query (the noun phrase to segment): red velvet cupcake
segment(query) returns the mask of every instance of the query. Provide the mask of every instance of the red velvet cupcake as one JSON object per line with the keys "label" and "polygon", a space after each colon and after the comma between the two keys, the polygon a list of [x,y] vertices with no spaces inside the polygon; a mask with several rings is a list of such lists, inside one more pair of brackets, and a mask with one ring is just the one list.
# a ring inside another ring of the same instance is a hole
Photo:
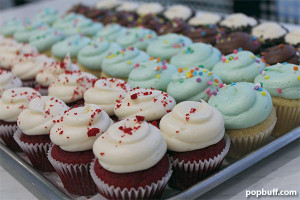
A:
{"label": "red velvet cupcake", "polygon": [[40,96],[40,94],[31,88],[23,87],[19,88],[15,88],[9,89],[4,91],[1,98],[0,99],[0,136],[3,143],[11,149],[15,151],[21,151],[20,147],[18,145],[15,141],[13,137],[14,133],[17,129],[17,119],[18,115],[22,112],[22,110],[26,109],[28,105],[30,100],[38,96]]}
{"label": "red velvet cupcake", "polygon": [[144,121],[144,118],[138,117],[134,118],[128,118],[114,124],[101,136],[96,140],[93,147],[93,151],[97,159],[92,164],[90,170],[91,175],[101,195],[108,199],[156,199],[160,198],[169,179],[172,173],[171,166],[167,157],[165,154],[167,147],[166,143],[161,134],[158,128]]}
{"label": "red velvet cupcake", "polygon": [[48,159],[55,169],[62,181],[65,189],[72,194],[83,196],[88,196],[93,195],[97,192],[96,187],[89,173],[90,164],[94,158],[92,150],[91,151],[94,142],[102,133],[106,131],[113,122],[105,112],[101,110],[99,106],[91,104],[89,104],[83,107],[73,108],[66,112],[63,118],[53,126],[50,132],[50,139],[55,145],[48,151]]}
{"label": "red velvet cupcake", "polygon": [[43,96],[31,100],[28,106],[28,109],[23,110],[18,117],[18,122],[17,122],[19,129],[15,132],[14,137],[15,140],[26,154],[34,168],[44,172],[49,172],[54,171],[54,169],[48,160],[47,155],[49,149],[52,145],[49,135],[50,130],[54,124],[59,122],[68,108],[64,102],[56,98],[47,96]]}
{"label": "red velvet cupcake", "polygon": [[198,182],[220,168],[224,158],[229,150],[230,142],[230,138],[224,135],[225,129],[224,124],[224,120],[220,112],[203,101],[202,102],[186,101],[176,105],[173,110],[162,118],[160,124],[161,131],[163,136],[166,140],[168,147],[168,153],[173,163],[173,169],[174,171],[170,180],[169,185],[182,190],[187,188]]}

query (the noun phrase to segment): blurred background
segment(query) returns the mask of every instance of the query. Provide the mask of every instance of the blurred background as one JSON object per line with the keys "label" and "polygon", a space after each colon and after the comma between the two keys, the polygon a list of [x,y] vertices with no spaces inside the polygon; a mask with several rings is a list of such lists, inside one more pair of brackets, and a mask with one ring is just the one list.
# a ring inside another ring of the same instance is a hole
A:
{"label": "blurred background", "polygon": [[[191,7],[196,9],[210,11],[223,13],[242,12],[248,15],[263,19],[272,20],[289,23],[300,24],[300,0],[132,0],[139,2],[158,2],[165,5],[178,3],[183,4],[190,5]],[[20,6],[29,3],[34,3],[42,1],[52,1],[50,0],[0,0],[0,9],[6,9],[11,8],[16,6]],[[74,0],[74,2],[79,2],[78,0]],[[86,1],[82,0],[81,2],[83,3]]]}

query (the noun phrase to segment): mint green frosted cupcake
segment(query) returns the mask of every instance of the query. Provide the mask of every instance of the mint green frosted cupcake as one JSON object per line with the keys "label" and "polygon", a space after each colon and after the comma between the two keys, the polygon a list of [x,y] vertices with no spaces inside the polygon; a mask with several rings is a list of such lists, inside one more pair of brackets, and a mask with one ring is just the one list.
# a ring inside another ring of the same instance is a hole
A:
{"label": "mint green frosted cupcake", "polygon": [[22,25],[22,21],[15,18],[12,18],[6,21],[4,21],[3,26],[1,28],[1,35],[2,33],[5,37],[9,37],[13,35],[17,29],[18,28]]}
{"label": "mint green frosted cupcake", "polygon": [[161,59],[170,60],[172,56],[173,56],[177,53],[178,53],[187,46],[191,45],[192,43],[191,39],[187,37],[173,33],[168,34],[164,35],[158,37],[156,41],[152,42],[147,48],[147,52],[150,56],[155,57],[160,57]]}
{"label": "mint green frosted cupcake", "polygon": [[199,101],[203,100],[207,101],[212,95],[216,95],[219,88],[223,87],[222,81],[219,76],[211,72],[207,69],[202,68],[198,67],[187,67],[183,68],[179,68],[177,73],[173,74],[171,82],[167,85],[167,93],[173,97],[178,103],[184,101],[196,101],[201,102]]}
{"label": "mint green frosted cupcake", "polygon": [[131,46],[133,46],[141,50],[146,50],[146,49],[150,43],[154,41],[157,37],[156,33],[153,31],[152,30],[139,27],[135,27],[137,28],[131,28],[127,29],[125,33],[121,34],[117,39],[116,42],[119,44],[124,48]]}
{"label": "mint green frosted cupcake", "polygon": [[113,42],[111,43],[107,41],[100,38],[93,41],[87,46],[80,50],[80,51],[78,55],[78,63],[81,70],[84,71],[91,73],[99,77],[101,73],[101,69],[103,60],[109,53],[116,51],[121,51],[122,48],[118,44]]}
{"label": "mint green frosted cupcake", "polygon": [[51,26],[52,24],[60,18],[60,16],[58,12],[58,10],[51,8],[45,8],[43,9],[38,11],[38,12],[39,13],[34,16],[33,20],[38,21],[42,21],[42,22]]}
{"label": "mint green frosted cupcake", "polygon": [[211,70],[215,64],[217,64],[221,59],[221,54],[219,50],[208,44],[202,43],[193,43],[185,48],[177,54],[171,58],[170,63],[178,67],[178,68],[187,66],[190,67],[198,67],[199,65],[204,66],[204,68]]}
{"label": "mint green frosted cupcake", "polygon": [[119,78],[125,80],[127,80],[128,76],[133,69],[135,65],[136,66],[140,63],[149,59],[149,55],[142,51],[141,51],[134,47],[129,47],[125,49],[123,49],[120,51],[114,51],[104,58],[102,65],[102,71],[101,76],[111,78]]}
{"label": "mint green frosted cupcake", "polygon": [[138,65],[131,71],[129,75],[128,82],[132,89],[138,87],[143,88],[152,88],[164,91],[166,91],[168,83],[170,82],[173,74],[177,71],[176,67],[172,65],[167,63],[165,60],[161,62],[159,58],[155,59],[151,57],[148,61],[142,62]]}
{"label": "mint green frosted cupcake", "polygon": [[38,30],[48,26],[43,24],[41,21],[27,21],[25,22],[17,28],[13,36],[16,41],[24,43],[28,43],[30,39],[30,37],[38,32]]}
{"label": "mint green frosted cupcake", "polygon": [[119,36],[124,33],[125,33],[126,29],[126,28],[121,26],[118,24],[109,24],[111,25],[107,25],[102,29],[96,33],[95,38],[101,38],[111,42],[112,41],[116,41]]}
{"label": "mint green frosted cupcake", "polygon": [[86,46],[91,42],[90,38],[79,35],[76,35],[68,37],[62,41],[59,42],[52,46],[51,50],[52,56],[53,57],[58,60],[61,61],[66,57],[67,53],[70,53],[71,58],[73,62],[76,62],[77,60],[77,56],[80,50]]}
{"label": "mint green frosted cupcake", "polygon": [[265,68],[266,64],[259,58],[255,56],[252,52],[248,51],[235,51],[235,52],[226,56],[222,56],[221,61],[220,61],[214,66],[212,71],[220,76],[220,77],[223,81],[223,82],[228,84],[234,82],[254,82],[255,77]]}
{"label": "mint green frosted cupcake", "polygon": [[37,51],[43,53],[49,56],[51,56],[51,47],[56,43],[64,39],[64,34],[60,31],[54,29],[52,28],[44,27],[40,29],[34,34],[34,35],[30,37],[29,42],[32,46],[36,47]]}

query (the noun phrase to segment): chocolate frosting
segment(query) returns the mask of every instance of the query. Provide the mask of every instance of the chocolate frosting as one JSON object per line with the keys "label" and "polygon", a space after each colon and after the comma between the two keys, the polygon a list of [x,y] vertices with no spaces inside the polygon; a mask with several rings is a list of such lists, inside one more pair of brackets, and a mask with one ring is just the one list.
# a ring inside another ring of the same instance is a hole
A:
{"label": "chocolate frosting", "polygon": [[300,59],[299,52],[297,52],[293,46],[285,44],[281,44],[279,45],[278,45],[265,49],[265,51],[261,53],[264,58],[265,59],[267,64],[272,65],[279,63],[287,62],[288,63],[300,65]]}
{"label": "chocolate frosting", "polygon": [[206,25],[208,26],[197,27],[199,28],[192,27],[188,28],[190,29],[184,33],[183,34],[193,40],[193,42],[197,42],[208,43],[214,45],[216,42],[216,37],[219,32],[219,30],[217,26],[211,25]]}
{"label": "chocolate frosting", "polygon": [[72,12],[84,15],[87,15],[91,10],[91,8],[85,5],[79,3],[79,4],[74,5],[69,11],[68,9],[68,13],[71,13]]}
{"label": "chocolate frosting", "polygon": [[191,26],[182,20],[176,19],[172,20],[168,20],[163,24],[160,25],[157,31],[157,32],[159,35],[163,35],[169,33],[185,34],[187,31],[188,33],[191,28]]}
{"label": "chocolate frosting", "polygon": [[160,26],[164,24],[165,22],[166,21],[163,18],[155,16],[157,15],[148,14],[149,15],[141,16],[135,21],[134,26],[138,26],[143,27],[149,29],[151,29],[157,32]]}
{"label": "chocolate frosting", "polygon": [[242,32],[233,32],[233,33],[219,37],[215,46],[217,48],[221,51],[222,54],[226,55],[231,53],[235,50],[238,50],[240,47],[241,49],[250,51],[254,53],[258,53],[259,50],[261,45],[257,38],[250,35],[250,34]]}

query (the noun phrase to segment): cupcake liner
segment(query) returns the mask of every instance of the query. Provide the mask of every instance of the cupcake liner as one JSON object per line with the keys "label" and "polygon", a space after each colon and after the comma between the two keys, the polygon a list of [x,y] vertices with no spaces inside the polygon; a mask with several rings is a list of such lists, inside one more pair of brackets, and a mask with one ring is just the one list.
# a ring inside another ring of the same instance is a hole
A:
{"label": "cupcake liner", "polygon": [[16,142],[13,137],[16,130],[18,129],[17,124],[13,125],[0,125],[0,141],[5,144],[8,148],[12,149],[10,150],[21,152],[22,150],[18,144]]}
{"label": "cupcake liner", "polygon": [[34,89],[36,88],[37,84],[35,80],[24,80],[26,81],[22,80],[22,83],[23,87],[30,87]]}
{"label": "cupcake liner", "polygon": [[108,199],[159,199],[161,196],[163,192],[172,173],[172,167],[171,163],[168,171],[164,177],[157,182],[143,187],[139,187],[138,189],[133,188],[129,189],[126,188],[122,189],[119,187],[116,188],[107,184],[99,178],[96,174],[94,170],[95,162],[97,161],[95,158],[94,160],[91,164],[90,171],[91,176],[93,179],[98,189],[99,193],[103,196]]}
{"label": "cupcake liner", "polygon": [[48,152],[48,159],[52,165],[55,169],[61,180],[64,186],[64,187],[69,193],[82,196],[89,196],[93,195],[97,193],[97,189],[95,184],[94,183],[89,171],[90,165],[92,163],[84,164],[73,164],[63,163],[56,160],[51,156],[52,147],[51,147]]}
{"label": "cupcake liner", "polygon": [[192,162],[188,161],[189,162],[185,163],[184,160],[180,161],[177,159],[174,160],[171,155],[170,158],[173,164],[173,171],[174,171],[171,177],[169,182],[169,186],[172,187],[180,189],[185,189],[193,185],[214,172],[214,171],[218,170],[221,166],[223,161],[229,150],[230,144],[230,137],[226,135],[224,137],[226,143],[225,147],[222,151],[221,153],[214,157],[207,160],[201,161],[200,159],[197,163],[196,161]]}
{"label": "cupcake liner", "polygon": [[286,133],[299,126],[300,126],[300,107],[290,107],[274,105],[274,106],[276,110],[277,122],[272,133],[272,136],[278,137]]}
{"label": "cupcake liner", "polygon": [[276,119],[271,126],[267,129],[259,132],[254,135],[246,135],[242,137],[231,137],[231,146],[227,156],[231,158],[239,158],[256,149],[263,145],[266,141],[269,136],[270,136],[273,129],[276,123]]}
{"label": "cupcake liner", "polygon": [[24,142],[20,140],[21,134],[22,133],[21,129],[18,129],[14,134],[14,138],[15,140],[21,148],[23,150],[30,161],[33,167],[41,171],[46,172],[52,172],[55,170],[54,169],[48,160],[47,155],[47,153],[52,144],[47,143],[37,144],[29,144]]}

